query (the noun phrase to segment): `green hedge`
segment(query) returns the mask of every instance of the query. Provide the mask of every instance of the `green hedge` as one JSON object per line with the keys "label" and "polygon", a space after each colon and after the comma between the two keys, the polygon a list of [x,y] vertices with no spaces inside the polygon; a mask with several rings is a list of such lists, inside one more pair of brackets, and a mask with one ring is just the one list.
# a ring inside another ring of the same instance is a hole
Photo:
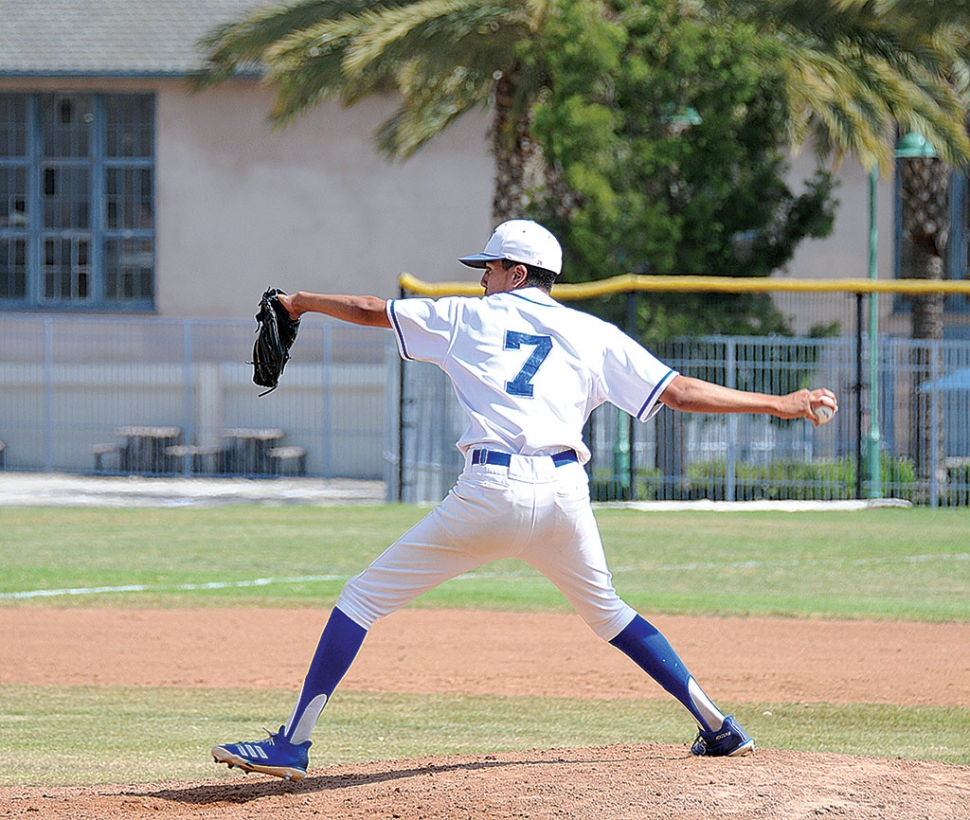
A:
{"label": "green hedge", "polygon": [[[775,461],[764,465],[736,464],[734,480],[737,500],[842,500],[856,497],[856,459],[844,457],[839,459],[820,461]],[[727,463],[722,459],[688,465],[684,481],[666,482],[658,469],[637,470],[635,500],[677,499],[682,500],[727,500],[726,483]],[[915,467],[910,459],[891,458],[884,455],[882,459],[882,480],[885,494],[915,502],[919,501],[920,496]],[[591,495],[595,501],[630,500],[629,482],[605,472],[598,471],[591,477]],[[962,483],[966,485],[968,479],[964,476]],[[960,503],[957,497],[952,503]]]}

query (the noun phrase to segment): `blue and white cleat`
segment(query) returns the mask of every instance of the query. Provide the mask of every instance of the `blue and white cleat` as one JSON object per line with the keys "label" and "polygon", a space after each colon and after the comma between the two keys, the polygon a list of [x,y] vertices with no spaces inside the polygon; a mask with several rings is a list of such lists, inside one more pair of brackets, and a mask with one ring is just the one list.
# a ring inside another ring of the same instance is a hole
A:
{"label": "blue and white cleat", "polygon": [[754,742],[734,720],[733,715],[729,715],[725,719],[720,729],[711,731],[700,730],[690,750],[692,754],[700,756],[737,756],[749,753],[754,750]]}
{"label": "blue and white cleat", "polygon": [[269,738],[256,742],[230,743],[213,747],[211,753],[216,763],[226,763],[229,768],[237,767],[246,772],[256,772],[279,777],[292,782],[298,782],[306,777],[308,764],[308,749],[313,744],[310,740],[297,745],[289,742],[283,734],[284,726],[277,734],[269,733]]}

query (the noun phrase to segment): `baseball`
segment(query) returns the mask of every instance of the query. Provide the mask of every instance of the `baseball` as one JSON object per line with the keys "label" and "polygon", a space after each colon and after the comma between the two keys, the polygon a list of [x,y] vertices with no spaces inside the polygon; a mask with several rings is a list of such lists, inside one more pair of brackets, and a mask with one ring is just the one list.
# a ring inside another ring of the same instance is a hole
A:
{"label": "baseball", "polygon": [[824,424],[830,421],[833,417],[836,411],[833,407],[823,404],[814,409],[815,416],[819,424]]}

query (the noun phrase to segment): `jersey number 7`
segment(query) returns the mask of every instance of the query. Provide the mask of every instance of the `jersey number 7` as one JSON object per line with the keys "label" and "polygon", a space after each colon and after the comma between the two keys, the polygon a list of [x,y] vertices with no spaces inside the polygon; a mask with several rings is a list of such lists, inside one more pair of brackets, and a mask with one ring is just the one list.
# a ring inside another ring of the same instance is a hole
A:
{"label": "jersey number 7", "polygon": [[512,395],[522,397],[533,397],[533,386],[532,381],[537,371],[552,349],[552,337],[545,335],[534,335],[513,331],[506,331],[504,346],[506,350],[519,350],[523,345],[535,348],[519,372],[512,381],[506,383],[506,392]]}

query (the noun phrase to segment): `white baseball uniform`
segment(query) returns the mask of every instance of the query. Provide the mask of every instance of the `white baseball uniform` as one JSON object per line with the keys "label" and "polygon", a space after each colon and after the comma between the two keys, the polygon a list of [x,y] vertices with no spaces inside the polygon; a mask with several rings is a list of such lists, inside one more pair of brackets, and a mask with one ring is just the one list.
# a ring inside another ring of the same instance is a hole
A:
{"label": "white baseball uniform", "polygon": [[[582,440],[583,426],[594,408],[607,401],[645,422],[658,411],[658,398],[677,374],[613,325],[560,305],[539,287],[507,291],[479,298],[408,299],[388,301],[386,310],[403,358],[436,363],[448,374],[470,423],[457,444],[465,456],[465,468],[447,497],[363,571],[345,584],[319,641],[296,704],[286,724],[265,741],[214,746],[213,757],[232,766],[294,779],[306,776],[311,731],[375,621],[445,581],[499,558],[516,557],[548,576],[595,632],[629,657],[687,708],[700,728],[691,753],[714,756],[743,754],[754,748],[753,740],[702,691],[664,636],[616,595],[590,502],[588,480],[583,465],[591,455]],[[559,274],[563,256],[557,239],[543,227],[527,220],[510,220],[497,227],[482,252],[458,260],[497,275],[488,263],[507,260]]]}
{"label": "white baseball uniform", "polygon": [[480,298],[401,299],[388,302],[387,311],[403,358],[436,363],[449,375],[470,424],[456,445],[466,456],[466,468],[446,499],[343,588],[336,606],[364,628],[447,580],[499,558],[516,557],[532,565],[555,584],[599,636],[612,641],[637,615],[615,592],[590,504],[587,475],[582,466],[591,456],[581,437],[584,424],[594,408],[607,401],[645,422],[659,410],[658,397],[677,374],[615,326],[560,304],[539,288],[527,288]]}

